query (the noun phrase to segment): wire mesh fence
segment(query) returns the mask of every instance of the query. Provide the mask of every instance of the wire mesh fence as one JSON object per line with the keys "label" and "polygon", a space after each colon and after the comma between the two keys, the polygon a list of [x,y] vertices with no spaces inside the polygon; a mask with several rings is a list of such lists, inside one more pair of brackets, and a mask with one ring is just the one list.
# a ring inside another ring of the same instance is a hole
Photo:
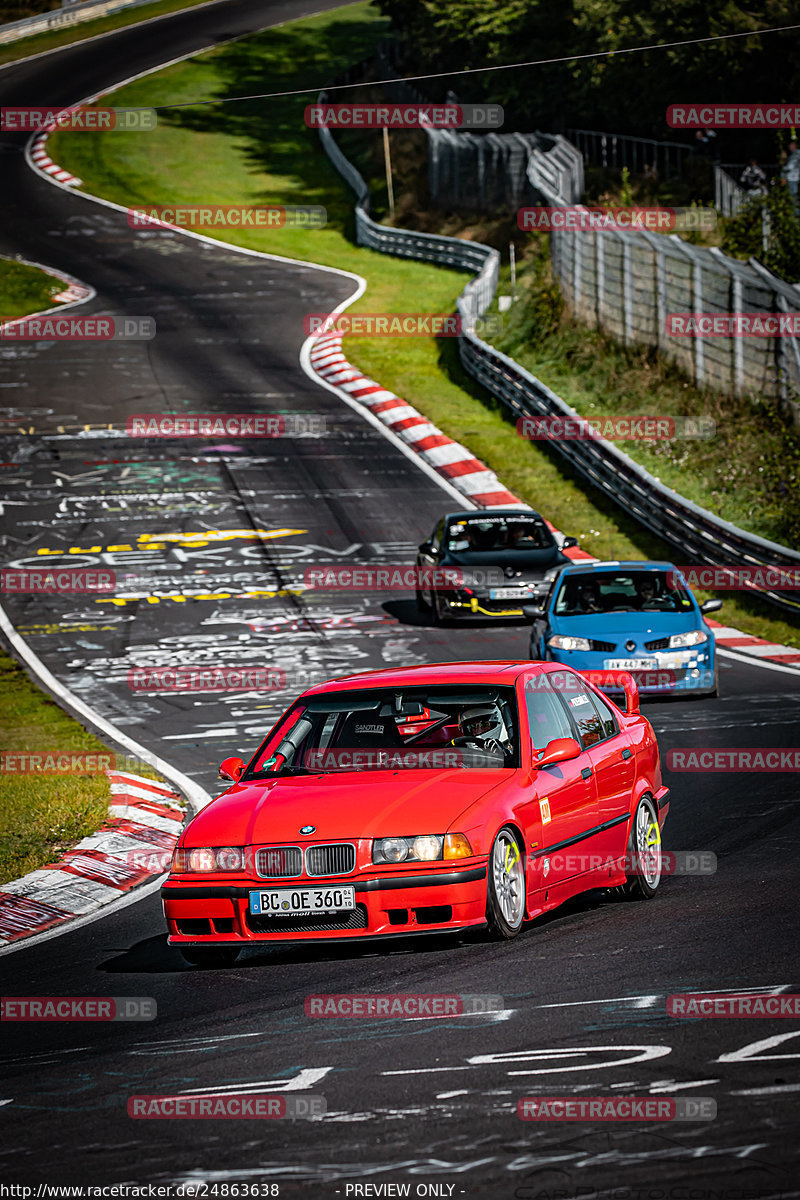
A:
{"label": "wire mesh fence", "polygon": [[[632,341],[638,337],[663,338],[664,318],[671,303],[723,302],[719,282],[726,280],[725,296],[735,305],[762,304],[762,311],[787,312],[795,290],[752,261],[749,265],[728,260],[717,251],[688,246],[679,239],[646,233],[578,234],[585,242],[576,244],[569,233],[550,234],[559,275],[572,282],[573,294],[582,304],[601,301],[601,316],[615,324],[618,337]],[[749,566],[765,564],[797,568],[800,553],[730,524],[665,486],[615,445],[602,438],[581,441],[554,441],[551,446],[590,484],[690,559],[699,563]],[[326,153],[356,194],[356,242],[377,251],[476,272],[457,298],[456,307],[466,329],[492,304],[499,276],[500,257],[498,251],[481,243],[379,225],[369,215],[369,190],[362,176],[343,155],[329,129],[318,130]],[[577,417],[577,413],[539,379],[470,331],[457,338],[463,368],[516,416]],[[582,178],[582,155],[564,139],[555,138],[543,164],[533,153],[528,161],[528,179],[552,204],[567,203],[565,194],[548,190],[553,186],[565,189],[567,197]],[[698,370],[706,380],[738,373],[742,379],[768,374],[765,358],[746,352],[741,338],[729,351],[734,360],[707,354],[704,344],[695,340],[682,349],[687,370]],[[774,590],[759,593],[784,611],[800,612],[798,592]],[[774,339],[790,342],[792,379],[800,380],[796,339]],[[594,276],[585,246],[594,246]],[[322,92],[318,103],[324,104],[328,95]]]}

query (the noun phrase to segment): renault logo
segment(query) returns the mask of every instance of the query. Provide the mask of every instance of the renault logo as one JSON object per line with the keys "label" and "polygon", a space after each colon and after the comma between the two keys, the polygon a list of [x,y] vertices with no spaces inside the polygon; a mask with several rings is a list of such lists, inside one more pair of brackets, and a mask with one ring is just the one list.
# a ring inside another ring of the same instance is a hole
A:
{"label": "renault logo", "polygon": [[633,652],[636,648],[636,641],[629,639],[625,644],[626,651]]}
{"label": "renault logo", "polygon": [[316,831],[316,827],[312,825],[306,825],[301,827],[299,831],[301,835],[311,834]]}

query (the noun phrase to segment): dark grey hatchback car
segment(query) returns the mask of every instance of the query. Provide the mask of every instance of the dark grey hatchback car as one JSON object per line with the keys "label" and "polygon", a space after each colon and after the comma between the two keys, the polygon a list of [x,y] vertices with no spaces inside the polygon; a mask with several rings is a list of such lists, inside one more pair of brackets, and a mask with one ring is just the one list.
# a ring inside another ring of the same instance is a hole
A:
{"label": "dark grey hatchback car", "polygon": [[418,610],[432,614],[433,623],[443,623],[458,619],[519,619],[523,617],[523,605],[532,603],[547,590],[554,575],[571,560],[562,551],[578,544],[574,537],[566,537],[561,547],[541,515],[527,508],[488,509],[447,513],[439,522],[430,537],[418,547],[416,597]]}

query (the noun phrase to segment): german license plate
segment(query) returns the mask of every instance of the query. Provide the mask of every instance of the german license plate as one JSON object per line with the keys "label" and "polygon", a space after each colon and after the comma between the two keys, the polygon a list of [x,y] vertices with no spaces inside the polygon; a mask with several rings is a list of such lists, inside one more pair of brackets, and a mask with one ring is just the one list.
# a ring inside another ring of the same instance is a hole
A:
{"label": "german license plate", "polygon": [[604,664],[607,669],[628,670],[648,670],[654,668],[658,665],[657,661],[652,659],[646,659],[626,658],[624,659],[607,659]]}
{"label": "german license plate", "polygon": [[326,888],[311,888],[275,889],[251,891],[249,897],[251,914],[265,916],[308,916],[317,913],[326,913],[344,911],[351,911],[355,909],[355,890],[353,886]]}
{"label": "german license plate", "polygon": [[531,589],[518,587],[502,587],[489,590],[490,599],[504,599],[524,600],[532,597],[533,593]]}

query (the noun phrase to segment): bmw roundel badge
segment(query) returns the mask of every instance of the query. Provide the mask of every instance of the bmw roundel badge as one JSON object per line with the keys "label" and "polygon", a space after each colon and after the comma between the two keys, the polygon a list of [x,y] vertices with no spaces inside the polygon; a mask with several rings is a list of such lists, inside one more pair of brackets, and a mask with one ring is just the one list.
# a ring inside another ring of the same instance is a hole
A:
{"label": "bmw roundel badge", "polygon": [[313,833],[316,831],[316,827],[312,825],[306,825],[300,828],[299,832],[304,835]]}

